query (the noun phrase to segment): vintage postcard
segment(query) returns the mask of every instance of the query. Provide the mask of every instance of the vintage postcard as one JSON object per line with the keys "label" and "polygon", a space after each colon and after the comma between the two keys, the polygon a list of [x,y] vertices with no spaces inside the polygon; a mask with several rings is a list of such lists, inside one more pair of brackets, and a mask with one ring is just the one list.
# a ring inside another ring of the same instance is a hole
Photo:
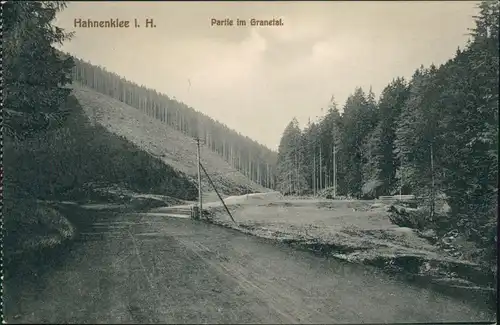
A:
{"label": "vintage postcard", "polygon": [[476,322],[491,323],[496,320],[497,297],[499,6],[497,1],[391,1],[251,2],[95,1],[91,2],[9,1],[2,3],[3,30],[2,183],[2,319],[4,323],[211,323],[283,323],[362,324]]}

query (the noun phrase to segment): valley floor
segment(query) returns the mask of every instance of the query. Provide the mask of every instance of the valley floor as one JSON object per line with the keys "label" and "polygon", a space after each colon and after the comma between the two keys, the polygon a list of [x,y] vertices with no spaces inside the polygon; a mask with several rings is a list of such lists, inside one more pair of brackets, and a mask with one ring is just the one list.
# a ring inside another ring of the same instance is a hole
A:
{"label": "valley floor", "polygon": [[[398,226],[391,223],[387,212],[390,202],[383,200],[327,200],[323,199],[282,197],[279,193],[273,192],[231,197],[224,199],[237,223],[232,222],[220,202],[206,203],[203,207],[213,212],[213,223],[237,230],[248,234],[278,242],[288,244],[292,247],[313,252],[320,256],[326,256],[350,262],[376,266],[390,273],[437,290],[443,291],[454,296],[459,295],[470,301],[474,301],[482,305],[495,305],[496,296],[494,272],[466,255],[472,248],[467,246],[450,248],[441,242],[414,229]],[[167,213],[175,207],[153,209],[154,211]],[[463,240],[455,240],[453,245],[471,245]]]}
{"label": "valley floor", "polygon": [[189,219],[131,213],[112,213],[106,210],[94,211],[89,225],[81,228],[75,243],[66,248],[64,258],[47,271],[8,280],[4,287],[4,315],[7,323],[299,323],[354,323],[474,321],[487,321],[495,318],[490,311],[470,305],[462,300],[451,298],[431,290],[410,285],[387,274],[374,267],[348,263],[334,259],[316,256],[267,239],[250,236],[235,230]]}

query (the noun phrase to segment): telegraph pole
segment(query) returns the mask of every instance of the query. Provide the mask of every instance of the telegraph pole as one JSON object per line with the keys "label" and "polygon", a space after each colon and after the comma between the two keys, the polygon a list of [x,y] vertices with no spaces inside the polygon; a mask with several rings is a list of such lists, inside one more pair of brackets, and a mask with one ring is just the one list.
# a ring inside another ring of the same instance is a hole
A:
{"label": "telegraph pole", "polygon": [[200,151],[200,141],[199,137],[196,138],[197,148],[197,160],[198,166],[197,164],[198,178],[198,196],[199,204],[200,216],[202,216],[202,199],[201,180],[201,170]]}
{"label": "telegraph pole", "polygon": [[[201,164],[200,143],[200,138],[201,130],[200,125],[198,119],[198,128],[195,140],[196,141],[197,149],[197,157],[198,189],[198,199],[199,213],[199,217],[202,218],[203,216],[202,202],[201,175]],[[191,81],[188,77],[188,85],[187,92],[189,95],[191,86]]]}

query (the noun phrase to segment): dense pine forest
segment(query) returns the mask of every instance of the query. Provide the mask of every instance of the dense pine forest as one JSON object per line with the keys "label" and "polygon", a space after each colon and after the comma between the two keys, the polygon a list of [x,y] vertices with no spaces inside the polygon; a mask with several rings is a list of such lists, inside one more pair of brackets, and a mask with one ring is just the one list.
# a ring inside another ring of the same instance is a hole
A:
{"label": "dense pine forest", "polygon": [[276,153],[268,148],[235,131],[186,105],[178,101],[147,87],[138,85],[102,68],[73,57],[75,64],[72,71],[72,80],[110,96],[138,109],[153,118],[158,119],[186,135],[194,138],[199,137],[203,143],[226,160],[230,165],[241,172],[255,182],[269,188],[274,187],[274,167],[276,163]]}
{"label": "dense pine forest", "polygon": [[422,199],[431,219],[436,219],[435,203],[438,198],[445,198],[451,209],[454,223],[473,237],[494,237],[491,232],[495,230],[497,205],[499,49],[499,2],[481,2],[468,45],[463,49],[457,49],[455,56],[440,66],[420,67],[415,71],[411,79],[396,78],[385,87],[377,101],[371,89],[368,93],[358,88],[349,96],[340,114],[333,96],[326,115],[319,120],[308,124],[304,130],[300,129],[296,120],[291,121],[285,130],[280,143],[277,164],[277,187],[281,192],[302,193],[315,193],[327,188],[331,194],[359,198],[372,198],[382,195],[412,194]]}

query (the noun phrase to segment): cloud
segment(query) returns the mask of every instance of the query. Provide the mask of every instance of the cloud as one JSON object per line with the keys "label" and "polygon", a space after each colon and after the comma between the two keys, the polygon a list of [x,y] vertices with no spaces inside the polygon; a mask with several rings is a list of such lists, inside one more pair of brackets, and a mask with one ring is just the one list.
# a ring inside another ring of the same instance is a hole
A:
{"label": "cloud", "polygon": [[[309,117],[316,117],[334,94],[340,107],[355,87],[360,86],[367,90],[372,85],[376,95],[396,76],[410,77],[419,64],[441,63],[452,57],[457,47],[465,43],[467,28],[473,25],[474,2],[353,2],[320,2],[231,2],[191,3],[169,2],[119,3],[72,2],[58,17],[58,25],[74,31],[73,18],[109,19],[117,17],[121,19],[152,17],[157,25],[156,29],[118,30],[77,29],[75,39],[64,45],[63,49],[81,58],[103,66],[139,84],[144,84],[179,100],[256,140],[275,148],[285,127],[295,115],[303,126]],[[283,18],[283,27],[210,27],[211,17],[218,18],[270,19]]]}
{"label": "cloud", "polygon": [[200,42],[188,42],[183,49],[188,49],[197,53],[204,53],[189,71],[193,82],[199,84],[207,90],[229,92],[237,85],[241,86],[248,85],[256,75],[262,60],[262,56],[267,48],[267,43],[257,30],[252,30],[248,38],[244,39],[241,43],[223,43],[212,40],[208,40]]}

